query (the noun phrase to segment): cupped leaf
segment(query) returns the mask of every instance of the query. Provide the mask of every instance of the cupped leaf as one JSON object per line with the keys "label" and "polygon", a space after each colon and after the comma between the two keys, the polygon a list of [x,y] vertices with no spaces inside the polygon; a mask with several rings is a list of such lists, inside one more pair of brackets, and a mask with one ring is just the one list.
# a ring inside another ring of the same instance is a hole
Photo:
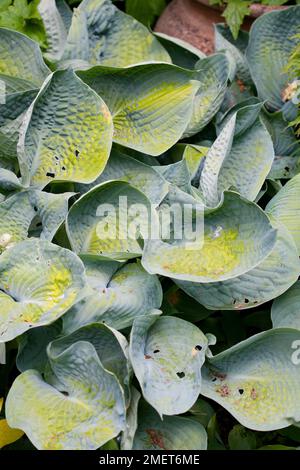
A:
{"label": "cupped leaf", "polygon": [[201,368],[205,359],[205,355],[208,345],[208,339],[196,326],[179,318],[154,315],[148,315],[137,318],[134,322],[131,333],[129,353],[131,362],[136,376],[140,384],[144,398],[155,408],[160,415],[172,415],[186,412],[195,402],[200,392],[201,386]]}
{"label": "cupped leaf", "polygon": [[299,253],[300,255],[300,196],[299,198],[300,190],[300,173],[288,181],[271,200],[266,207],[266,212],[273,217],[286,226],[292,235],[296,244]]}
{"label": "cupped leaf", "polygon": [[125,392],[125,395],[128,401],[129,395],[129,385],[131,373],[131,369],[128,362],[128,344],[126,338],[119,332],[110,328],[104,324],[92,323],[79,329],[71,334],[55,340],[50,343],[48,351],[50,358],[50,362],[53,355],[56,357],[75,344],[81,342],[87,342],[93,345],[97,353],[103,367],[115,375]]}
{"label": "cupped leaf", "polygon": [[284,68],[292,51],[296,47],[297,41],[295,36],[298,31],[300,20],[300,6],[294,6],[287,9],[271,12],[260,17],[253,24],[250,31],[249,42],[246,55],[252,77],[257,89],[258,95],[261,100],[267,100],[268,106],[273,110],[281,109],[284,103],[286,86],[290,85],[288,75],[284,72]]}
{"label": "cupped leaf", "polygon": [[246,309],[254,307],[273,299],[287,290],[297,279],[300,274],[300,265],[295,244],[291,236],[285,227],[281,225],[274,224],[278,231],[276,243],[270,254],[259,265],[243,274],[233,278],[221,282],[203,283],[195,283],[175,280],[179,287],[196,300],[209,309],[218,310]]}
{"label": "cupped leaf", "polygon": [[85,71],[77,72],[81,79],[98,93],[107,104],[113,116],[114,130],[114,142],[150,155],[159,155],[168,149],[180,139],[192,115],[194,97],[199,86],[195,73],[170,64],[151,63],[138,65],[123,69],[97,66]]}
{"label": "cupped leaf", "polygon": [[118,180],[127,182],[145,194],[152,204],[158,205],[164,198],[168,191],[168,184],[155,168],[139,161],[113,148],[104,171],[91,185],[78,185],[79,190],[84,193],[101,183],[111,180]]}
{"label": "cupped leaf", "polygon": [[240,135],[255,123],[259,115],[263,105],[256,97],[251,97],[231,107],[228,111],[223,114],[221,119],[217,123],[217,129],[218,135],[236,112],[236,120],[234,132],[234,136],[237,137]]}
{"label": "cupped leaf", "polygon": [[142,264],[148,272],[161,274],[176,279],[197,282],[215,282],[233,278],[246,272],[258,265],[270,253],[274,246],[276,238],[276,232],[272,227],[269,220],[262,210],[255,204],[242,198],[238,194],[231,192],[225,192],[223,204],[216,209],[204,215],[204,223],[203,236],[197,232],[197,227],[194,226],[196,241],[191,241],[187,244],[182,240],[176,240],[172,243],[163,242],[159,240],[148,240],[145,244],[142,260]]}
{"label": "cupped leaf", "polygon": [[270,431],[286,427],[300,420],[299,410],[300,388],[300,367],[299,354],[300,332],[292,329],[279,328],[255,335],[210,359],[202,372],[203,379],[202,394],[218,403],[228,411],[244,426],[251,429],[262,431]]}
{"label": "cupped leaf", "polygon": [[60,180],[90,183],[102,172],[108,159],[111,147],[112,131],[112,119],[107,107],[101,98],[78,78],[70,69],[65,71],[57,71],[48,78],[25,116],[20,135],[19,144],[19,162],[24,184],[44,187],[49,181]]}
{"label": "cupped leaf", "polygon": [[26,36],[18,32],[3,28],[0,28],[0,78],[6,82],[6,78],[10,84],[10,78],[15,78],[16,88],[21,89],[18,91],[24,91],[24,88],[27,89],[39,88],[47,76],[51,72],[44,63],[40,49],[37,43],[36,43]]}
{"label": "cupped leaf", "polygon": [[22,429],[37,449],[48,450],[94,450],[119,434],[125,425],[125,408],[124,395],[119,382],[115,375],[104,368],[93,345],[85,341],[79,341],[63,351],[56,354],[50,346],[48,353],[52,369],[60,384],[59,390],[45,382],[40,374],[34,370],[28,370],[17,377],[9,392],[6,403],[6,415],[9,425]]}
{"label": "cupped leaf", "polygon": [[141,62],[150,61],[161,61],[170,62],[170,58],[167,52],[155,37],[149,31],[146,27],[130,16],[124,13],[114,6],[110,0],[83,0],[79,6],[74,12],[63,56],[63,61],[81,60],[94,65],[99,63],[110,66],[124,67]]}
{"label": "cupped leaf", "polygon": [[95,322],[103,322],[114,328],[119,330],[132,325],[135,318],[141,315],[145,315],[160,307],[162,302],[162,289],[158,278],[154,275],[148,274],[143,268],[139,262],[130,263],[120,267],[120,264],[112,261],[102,261],[98,259],[83,257],[86,269],[87,279],[87,283],[91,289],[88,296],[73,306],[66,314],[63,319],[64,325],[64,331],[68,332],[77,330],[80,326]]}
{"label": "cupped leaf", "polygon": [[225,95],[227,83],[229,76],[229,65],[225,54],[216,54],[207,58],[199,60],[196,65],[196,71],[193,77],[201,83],[195,96],[193,106],[193,113],[188,125],[184,132],[184,137],[189,137],[195,134],[204,128],[217,112],[221,105]]}
{"label": "cupped leaf", "polygon": [[52,323],[72,306],[81,297],[85,284],[85,278],[84,267],[80,259],[72,252],[46,241],[42,241],[31,239],[17,244],[1,255],[0,260],[0,305],[1,309],[0,322],[0,341],[5,343],[31,328]]}
{"label": "cupped leaf", "polygon": [[289,122],[286,120],[281,111],[270,113],[263,109],[263,112],[261,116],[266,127],[271,136],[273,142],[275,155],[279,157],[296,155],[300,155],[300,145],[297,139],[292,127],[289,127]]}
{"label": "cupped leaf", "polygon": [[152,213],[150,201],[145,195],[125,182],[121,181],[111,181],[97,186],[81,197],[71,208],[66,221],[66,228],[72,248],[76,253],[105,256],[116,259],[124,259],[133,258],[143,253],[137,238],[148,235]]}
{"label": "cupped leaf", "polygon": [[273,326],[275,328],[279,328],[286,327],[298,329],[300,330],[300,311],[299,307],[300,303],[300,281],[297,281],[293,286],[282,295],[276,299],[274,301],[272,305],[271,314]]}
{"label": "cupped leaf", "polygon": [[166,416],[162,420],[155,410],[145,403],[139,404],[139,421],[137,430],[134,437],[132,448],[134,450],[207,450],[207,435],[203,426],[194,420],[186,417]]}
{"label": "cupped leaf", "polygon": [[[255,200],[271,168],[274,158],[274,151],[271,138],[265,127],[262,123],[259,118],[254,118],[259,109],[248,106],[246,111],[241,108],[237,113],[230,117],[206,156],[200,180],[200,188],[202,189],[205,201],[208,206],[216,206],[221,198],[223,191],[233,187],[239,191],[241,195],[250,200]],[[244,129],[245,121],[251,126]]]}
{"label": "cupped leaf", "polygon": [[[4,170],[0,170],[0,187],[8,188],[20,191],[8,197],[4,201],[0,203],[0,250],[1,252],[10,247],[17,241],[25,240],[29,235],[39,237],[43,239],[51,241],[61,224],[63,223],[68,212],[68,200],[74,193],[53,194],[31,189],[21,191],[23,187],[17,186],[18,178],[12,178],[10,173],[4,174]],[[3,178],[1,182],[1,174]]]}

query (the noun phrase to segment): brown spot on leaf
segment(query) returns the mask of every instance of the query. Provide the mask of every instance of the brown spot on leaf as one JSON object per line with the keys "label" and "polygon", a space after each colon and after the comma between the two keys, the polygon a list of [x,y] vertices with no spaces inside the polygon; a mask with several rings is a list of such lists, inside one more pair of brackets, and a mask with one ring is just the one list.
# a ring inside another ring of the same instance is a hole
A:
{"label": "brown spot on leaf", "polygon": [[255,400],[257,397],[257,392],[255,388],[252,388],[251,392],[250,394],[251,398]]}
{"label": "brown spot on leaf", "polygon": [[151,359],[153,358],[149,355],[145,354],[144,357],[146,359]]}
{"label": "brown spot on leaf", "polygon": [[243,93],[245,91],[246,87],[244,83],[241,79],[238,79],[237,82],[237,84],[241,93]]}
{"label": "brown spot on leaf", "polygon": [[230,390],[227,384],[225,384],[223,385],[216,390],[216,392],[220,394],[222,398],[223,397],[226,397],[230,395]]}
{"label": "brown spot on leaf", "polygon": [[146,433],[149,435],[151,442],[154,446],[160,447],[162,449],[167,450],[164,443],[163,438],[163,434],[159,431],[154,430],[156,429],[146,429]]}

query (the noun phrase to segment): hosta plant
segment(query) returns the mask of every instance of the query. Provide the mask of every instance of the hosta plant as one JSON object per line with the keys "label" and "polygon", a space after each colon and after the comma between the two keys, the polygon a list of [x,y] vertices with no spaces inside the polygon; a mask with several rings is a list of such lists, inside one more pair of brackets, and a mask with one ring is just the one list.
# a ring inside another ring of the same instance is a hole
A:
{"label": "hosta plant", "polygon": [[297,117],[298,90],[286,67],[298,40],[300,5],[265,15],[256,20],[249,34],[242,31],[236,40],[225,25],[215,25],[216,53],[208,57],[174,38],[152,34],[146,27],[107,0],[83,0],[73,12],[63,0],[42,0],[38,6],[47,36],[47,49],[42,52],[38,44],[26,35],[8,28],[0,28],[0,405],[0,447],[7,449],[156,449],[165,450],[208,449],[296,448],[299,444],[300,402],[300,154],[296,131],[290,123]]}

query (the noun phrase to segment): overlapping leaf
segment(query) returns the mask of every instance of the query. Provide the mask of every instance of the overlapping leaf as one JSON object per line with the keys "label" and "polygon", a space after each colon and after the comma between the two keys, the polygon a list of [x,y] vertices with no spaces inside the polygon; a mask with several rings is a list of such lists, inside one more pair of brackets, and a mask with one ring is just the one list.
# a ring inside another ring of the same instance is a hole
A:
{"label": "overlapping leaf", "polygon": [[162,289],[158,278],[154,275],[148,274],[142,267],[139,262],[131,263],[122,266],[117,262],[84,257],[87,277],[87,283],[91,289],[88,296],[73,306],[69,312],[63,317],[64,331],[76,331],[80,326],[94,322],[103,322],[117,329],[122,329],[131,325],[136,317],[150,313],[161,306],[162,300]]}
{"label": "overlapping leaf", "polygon": [[24,430],[37,449],[58,450],[94,450],[119,434],[125,425],[125,405],[123,392],[117,378],[102,365],[95,348],[90,342],[80,341],[73,344],[64,350],[58,351],[50,345],[48,353],[52,369],[58,380],[61,388],[57,389],[45,382],[40,374],[34,370],[28,370],[17,377],[10,390],[6,403],[6,415],[9,425]]}
{"label": "overlapping leaf", "polygon": [[203,381],[202,394],[207,397],[216,401],[236,418],[240,423],[248,428],[263,431],[268,431],[282,428],[299,421],[300,366],[299,355],[300,332],[292,329],[280,328],[255,335],[210,359],[203,370]]}
{"label": "overlapping leaf", "polygon": [[144,236],[148,236],[151,220],[151,204],[145,195],[125,182],[121,181],[113,181],[98,185],[80,198],[72,207],[68,215],[66,222],[67,233],[73,250],[77,253],[104,256],[116,259],[124,259],[133,258],[143,253],[138,238]]}
{"label": "overlapping leaf", "polygon": [[161,415],[171,415],[183,413],[191,407],[199,395],[201,387],[201,368],[205,359],[205,355],[208,345],[208,340],[202,332],[195,326],[183,320],[171,317],[154,315],[148,315],[137,318],[134,322],[131,333],[130,344],[130,359],[136,376],[140,384],[144,397],[157,411]]}
{"label": "overlapping leaf", "polygon": [[284,327],[295,328],[300,330],[300,311],[299,307],[300,297],[300,281],[297,281],[293,286],[282,295],[276,299],[274,301],[272,305],[271,314],[274,329],[275,328],[280,328]]}
{"label": "overlapping leaf", "polygon": [[220,282],[202,283],[195,283],[184,281],[176,280],[176,283],[187,293],[207,308],[215,310],[247,309],[257,306],[278,296],[287,290],[297,279],[300,274],[300,262],[297,255],[297,250],[294,242],[290,234],[283,225],[274,224],[278,231],[276,243],[270,254],[259,265],[239,276]]}
{"label": "overlapping leaf", "polygon": [[0,342],[6,342],[16,337],[30,328],[48,324],[54,321],[70,308],[79,299],[85,286],[85,277],[83,264],[74,253],[45,241],[29,240],[17,244],[1,255],[0,260],[0,304],[1,308],[0,323]]}
{"label": "overlapping leaf", "polygon": [[[142,264],[149,272],[162,274],[175,279],[197,282],[215,282],[233,278],[246,272],[258,265],[270,253],[274,246],[276,238],[276,232],[272,228],[267,217],[258,206],[242,198],[238,194],[231,192],[225,192],[223,205],[209,213],[204,215],[204,222],[203,237],[200,232],[195,234],[196,240],[187,242],[183,239],[169,243],[158,240],[148,240],[143,253]],[[240,224],[242,218],[244,223]]]}
{"label": "overlapping leaf", "polygon": [[146,27],[131,17],[125,14],[115,7],[110,0],[83,0],[78,8],[74,11],[71,25],[62,59],[70,62],[77,60],[94,65],[99,63],[109,66],[124,67],[141,62],[150,61],[160,61],[169,62],[170,60],[168,53],[154,36],[150,33]]}
{"label": "overlapping leaf", "polygon": [[49,181],[60,180],[90,183],[103,171],[111,150],[112,122],[111,116],[104,102],[70,70],[55,72],[44,84],[25,116],[20,135],[19,146],[19,162],[24,184],[31,184],[43,188]]}
{"label": "overlapping leaf", "polygon": [[152,155],[158,155],[167,150],[179,140],[192,116],[192,104],[199,85],[196,73],[168,64],[144,64],[126,68],[94,67],[86,71],[78,72],[80,77],[103,98],[112,113],[114,126],[114,141],[124,146]]}
{"label": "overlapping leaf", "polygon": [[289,84],[289,77],[284,71],[284,67],[286,66],[289,56],[296,45],[297,40],[295,36],[298,31],[300,20],[300,6],[295,6],[284,10],[274,11],[258,18],[253,25],[250,32],[249,42],[246,55],[252,77],[257,89],[258,95],[261,100],[266,100],[271,110],[276,110],[281,109],[286,99],[286,90]]}
{"label": "overlapping leaf", "polygon": [[199,450],[205,450],[207,447],[207,436],[204,427],[199,423],[187,417],[165,416],[162,421],[156,412],[149,406],[143,403],[139,408],[139,424],[134,437],[132,449],[137,450]]}

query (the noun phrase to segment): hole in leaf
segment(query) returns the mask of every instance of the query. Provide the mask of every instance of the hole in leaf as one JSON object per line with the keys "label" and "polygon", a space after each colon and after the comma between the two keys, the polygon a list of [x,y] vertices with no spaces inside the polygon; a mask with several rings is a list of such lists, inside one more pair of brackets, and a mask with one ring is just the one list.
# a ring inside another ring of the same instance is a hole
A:
{"label": "hole in leaf", "polygon": [[200,351],[202,350],[202,346],[200,345],[196,345],[195,348],[195,350]]}
{"label": "hole in leaf", "polygon": [[240,395],[243,395],[244,391],[244,389],[240,389],[238,390]]}
{"label": "hole in leaf", "polygon": [[65,166],[62,166],[62,171],[65,171],[66,170]]}
{"label": "hole in leaf", "polygon": [[176,373],[179,378],[184,378],[185,377],[185,373],[183,372],[178,372]]}
{"label": "hole in leaf", "polygon": [[63,391],[59,392],[66,396],[69,396],[69,393],[66,391]]}
{"label": "hole in leaf", "polygon": [[46,175],[48,177],[54,178],[55,177],[55,173],[49,172],[47,172]]}
{"label": "hole in leaf", "polygon": [[34,208],[33,208],[36,213],[38,210],[38,209],[35,205]]}
{"label": "hole in leaf", "polygon": [[80,153],[76,148],[75,152],[75,156],[78,157]]}
{"label": "hole in leaf", "polygon": [[245,298],[244,302],[245,304],[249,303],[249,299]]}
{"label": "hole in leaf", "polygon": [[159,353],[161,351],[158,349],[156,349],[152,352],[155,353]]}

